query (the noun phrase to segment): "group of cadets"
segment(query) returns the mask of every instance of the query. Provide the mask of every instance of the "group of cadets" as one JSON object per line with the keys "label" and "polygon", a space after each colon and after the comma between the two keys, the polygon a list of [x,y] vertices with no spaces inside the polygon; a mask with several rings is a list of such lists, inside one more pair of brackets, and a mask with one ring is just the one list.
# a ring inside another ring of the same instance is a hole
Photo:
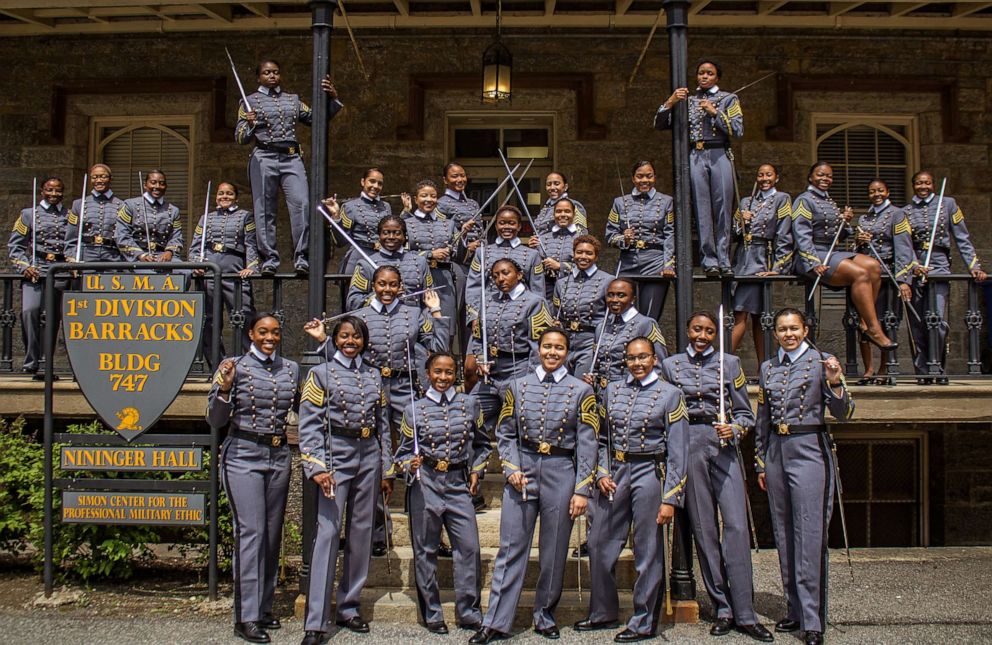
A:
{"label": "group of cadets", "polygon": [[[437,559],[447,551],[454,556],[457,627],[472,630],[471,644],[507,638],[520,597],[538,517],[540,557],[533,621],[535,632],[552,639],[560,637],[556,616],[573,522],[586,515],[592,590],[588,617],[574,626],[582,632],[621,626],[614,566],[632,530],[635,571],[632,614],[614,640],[629,643],[656,635],[666,572],[665,529],[682,506],[692,523],[704,582],[716,610],[713,636],[738,630],[761,642],[774,640],[753,611],[745,475],[738,441],[753,429],[760,486],[769,496],[788,609],[775,631],[802,631],[807,644],[821,643],[826,622],[826,535],[835,478],[825,414],[846,420],[854,413],[838,360],[813,346],[802,312],[787,308],[775,315],[776,354],[760,357],[757,416],[751,411],[740,361],[713,348],[721,321],[706,311],[691,316],[685,351],[671,355],[657,323],[667,295],[667,280],[635,282],[625,276],[675,276],[674,203],[658,189],[654,164],[639,160],[630,169],[631,191],[614,199],[602,240],[620,251],[615,273],[600,268],[603,242],[590,233],[588,214],[558,170],[546,176],[547,200],[536,215],[504,204],[486,221],[466,190],[469,178],[462,165],[447,164],[438,183],[421,180],[395,215],[382,193],[386,177],[377,167],[363,173],[358,198],[321,203],[351,282],[342,295],[344,314],[304,325],[325,360],[301,378],[296,364],[278,354],[282,328],[273,314],[254,314],[245,331],[243,356],[219,364],[209,397],[208,420],[229,430],[222,449],[223,481],[235,515],[235,634],[252,642],[269,642],[267,631],[281,626],[271,607],[290,463],[285,431],[291,409],[298,406],[303,472],[320,490],[309,580],[304,645],[326,642],[336,592],[335,623],[356,632],[370,631],[358,610],[371,556],[386,552],[384,513],[397,476],[407,483],[420,618],[430,632],[447,634],[438,587]],[[738,96],[719,89],[720,66],[706,59],[697,65],[697,90],[677,89],[655,114],[655,127],[670,129],[676,104],[688,101],[691,176],[703,271],[710,277],[803,275],[830,288],[848,288],[857,311],[869,380],[885,372],[885,352],[897,346],[880,321],[901,315],[900,297],[920,316],[912,319],[917,375],[927,374],[924,277],[949,271],[952,238],[976,280],[985,278],[957,204],[950,196],[937,203],[931,172],[914,175],[912,203],[903,208],[891,204],[884,181],[867,186],[872,208],[853,226],[854,212],[831,199],[832,168],[821,162],[809,169],[807,189],[795,199],[777,190],[778,170],[768,162],[758,167],[751,194],[737,203],[730,141],[744,132]],[[256,144],[249,164],[255,214],[240,208],[233,183],[218,185],[215,209],[202,216],[186,249],[178,209],[166,199],[165,173],[148,171],[141,196],[123,201],[111,191],[111,169],[101,163],[89,169],[91,192],[65,209],[61,179],[45,180],[39,203],[20,212],[9,240],[10,260],[23,275],[25,372],[38,370],[41,283],[51,262],[115,260],[150,262],[211,261],[243,277],[276,272],[275,206],[280,186],[290,207],[296,272],[307,273],[307,188],[294,125],[313,121],[309,106],[281,89],[278,63],[267,59],[258,67],[259,88],[239,110],[237,141]],[[494,443],[505,479],[498,550],[487,612],[480,608],[479,490]],[[734,286],[732,350],[736,350],[749,327],[760,330],[759,285],[749,282]],[[244,312],[253,311],[249,282],[224,282],[222,294],[229,310],[240,287]],[[333,116],[341,107],[335,88],[324,78]],[[947,283],[938,283],[938,304],[946,320]],[[334,587],[338,551],[344,550],[342,580]],[[883,350],[880,366],[873,369],[871,345]]]}

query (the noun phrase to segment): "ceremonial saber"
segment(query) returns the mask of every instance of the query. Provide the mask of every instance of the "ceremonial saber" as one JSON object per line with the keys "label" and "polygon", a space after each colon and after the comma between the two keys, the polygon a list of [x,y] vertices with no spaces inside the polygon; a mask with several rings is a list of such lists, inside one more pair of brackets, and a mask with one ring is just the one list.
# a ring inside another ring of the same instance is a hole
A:
{"label": "ceremonial saber", "polygon": [[508,177],[521,203],[521,207],[529,222],[538,241],[542,254],[545,258],[550,257],[546,249],[538,234],[536,225],[530,213],[526,199],[519,187],[518,181],[512,176],[507,159],[500,148],[498,152],[503,164],[509,175]]}
{"label": "ceremonial saber", "polygon": [[204,262],[205,250],[205,240],[207,231],[211,192],[212,182],[208,181],[207,191],[206,194],[203,219],[203,228],[201,233],[200,250],[200,262]]}
{"label": "ceremonial saber", "polygon": [[378,264],[374,262],[371,258],[348,234],[340,224],[334,220],[321,203],[317,209],[331,225],[334,229],[342,235],[345,239],[372,268],[374,271],[378,269]]}
{"label": "ceremonial saber", "polygon": [[[870,239],[867,243],[869,248],[876,259],[885,271],[887,277],[891,280],[895,287],[900,300],[905,306],[906,302],[901,296],[899,283],[885,262],[881,258],[879,253]],[[913,308],[908,308],[919,322],[923,322],[922,321],[918,313]]]}
{"label": "ceremonial saber", "polygon": [[[608,308],[604,315],[604,316],[600,329],[595,340],[594,349],[594,353],[590,364],[590,368],[595,377],[596,362],[599,354],[599,352],[603,334],[604,336],[607,319],[609,313]],[[619,276],[621,264],[619,260],[615,271],[614,280]]]}
{"label": "ceremonial saber", "polygon": [[614,158],[620,192],[619,193],[624,212],[624,219],[626,223],[625,229],[629,227],[629,220],[627,216],[627,210],[625,198],[626,196],[626,190],[624,186],[618,159],[615,155]]}
{"label": "ceremonial saber", "polygon": [[731,93],[733,94],[737,94],[750,87],[757,84],[770,77],[778,74],[778,71],[773,71],[745,85]]}
{"label": "ceremonial saber", "polygon": [[[518,455],[522,455],[522,451],[523,429],[521,425],[519,414],[514,414],[517,432],[516,441],[518,449]],[[523,461],[521,457],[519,472],[523,480],[521,491],[521,498],[524,503],[528,502],[527,483],[527,479],[523,469]],[[511,360],[514,366],[516,364],[515,341],[514,343],[516,323],[511,326],[510,342]]]}
{"label": "ceremonial saber", "polygon": [[[413,433],[413,453],[416,458],[420,454],[417,424],[416,411],[413,381],[414,366],[411,356],[410,341],[407,339],[406,348],[406,353],[408,369],[411,374],[411,385],[410,396],[412,413]],[[421,479],[420,468],[415,469],[415,478],[418,482]]]}
{"label": "ceremonial saber", "polygon": [[[475,221],[479,216],[492,201],[509,180],[511,175],[520,167],[519,162],[513,169],[510,174],[502,180],[493,191],[489,197],[485,201],[467,221]],[[521,177],[525,176],[529,170],[533,162],[533,158],[525,169]],[[465,233],[460,233],[461,240],[465,238]],[[505,206],[506,201],[502,202]]]}
{"label": "ceremonial saber", "polygon": [[151,247],[152,243],[150,238],[150,234],[148,222],[147,207],[147,201],[144,197],[145,190],[141,171],[138,171],[139,184],[139,188],[141,195],[142,211],[146,236],[145,240],[147,248],[145,253],[152,253]]}
{"label": "ceremonial saber", "polygon": [[578,516],[578,533],[579,545],[577,549],[578,554],[577,561],[577,584],[579,601],[582,602],[581,560],[582,560],[581,552],[582,538],[582,524],[583,516]]}
{"label": "ceremonial saber", "polygon": [[[758,183],[756,180],[753,185],[748,206],[748,210],[752,213],[752,218],[753,220],[754,208],[754,204],[757,193]],[[741,221],[742,219],[742,231],[743,229],[746,244],[750,244],[750,240],[748,239],[748,235],[750,232],[750,222],[744,219],[742,214]],[[742,205],[741,203],[739,206],[739,210]]]}
{"label": "ceremonial saber", "polygon": [[849,567],[852,583],[855,581],[850,551],[843,499],[843,494],[836,443],[831,434],[830,439],[833,458],[833,466],[836,483],[836,489],[839,509],[847,562]]}
{"label": "ceremonial saber", "polygon": [[[408,294],[404,294],[397,296],[396,300],[404,300],[415,297],[430,291],[439,291],[448,287],[450,285],[441,285],[437,286],[412,292]],[[329,323],[354,313],[354,311],[348,311],[331,317],[323,318],[322,321],[325,324]]]}
{"label": "ceremonial saber", "polygon": [[740,469],[744,486],[745,497],[747,517],[754,548],[756,553],[760,552],[758,542],[752,508],[748,492],[746,473],[739,439],[733,442],[737,455],[738,464]]}
{"label": "ceremonial saber", "polygon": [[[37,229],[37,206],[38,202],[37,193],[37,177],[34,177],[33,183],[32,206],[32,231],[31,254],[31,260],[29,264],[30,267],[34,267],[37,256],[37,237],[36,233]],[[32,281],[36,282],[38,278],[33,278]]]}
{"label": "ceremonial saber", "polygon": [[85,206],[86,202],[88,179],[88,173],[84,173],[83,185],[80,208],[80,212],[78,215],[77,247],[75,260],[77,262],[81,261],[82,244],[84,221]]}
{"label": "ceremonial saber", "polygon": [[671,579],[672,545],[672,534],[674,523],[674,516],[670,522],[665,524],[664,529],[665,539],[667,548],[665,550],[665,569],[664,573],[666,578],[663,582],[665,586],[665,599],[666,615],[670,616],[673,615],[671,600]]}
{"label": "ceremonial saber", "polygon": [[[483,359],[482,364],[488,366],[489,362],[488,350],[489,352],[486,307],[486,277],[485,254],[486,244],[484,240],[479,247],[480,260],[481,266],[481,280],[480,315],[479,319],[480,331],[480,336],[483,350],[482,355]],[[483,372],[483,380],[488,383],[488,374]]]}
{"label": "ceremonial saber", "polygon": [[385,535],[387,552],[385,554],[387,570],[387,575],[391,576],[391,569],[390,554],[392,538],[392,524],[391,513],[388,506],[388,502],[385,490],[381,490],[381,494],[383,502],[384,522]]}
{"label": "ceremonial saber", "polygon": [[[929,270],[936,233],[938,227],[942,209],[946,185],[946,176],[942,181],[941,191],[938,200],[937,210],[929,239],[926,260],[924,266],[925,269]],[[927,279],[926,272],[921,279],[921,284],[926,283]]]}
{"label": "ceremonial saber", "polygon": [[248,111],[252,111],[252,108],[249,102],[232,57],[227,47],[225,45],[225,51],[237,86],[243,101]]}
{"label": "ceremonial saber", "polygon": [[[604,423],[606,427],[607,439],[607,458],[608,476],[612,481],[613,449],[613,444],[612,429],[610,425],[610,415],[609,408],[608,389],[604,394]],[[612,491],[607,494],[608,502],[613,503],[614,499],[614,495]]]}
{"label": "ceremonial saber", "polygon": [[[330,406],[325,406],[324,422],[327,440],[326,442],[328,457],[330,480],[328,499],[336,499],[336,485],[334,479],[334,466],[332,440],[330,428]],[[329,400],[329,394],[325,383],[324,390],[324,401]],[[325,362],[325,377],[328,373],[328,368]]]}
{"label": "ceremonial saber", "polygon": [[[719,422],[721,424],[726,424],[727,420],[726,414],[725,391],[725,336],[724,307],[721,302],[718,315],[719,321],[718,328],[719,350]],[[727,441],[721,437],[720,440],[720,448],[727,447]]]}
{"label": "ceremonial saber", "polygon": [[[824,260],[822,264],[829,271],[829,261],[836,245],[839,240],[840,233],[847,224],[846,222],[842,221],[838,223],[838,227],[831,244],[827,252]],[[813,284],[807,300],[812,300],[815,294],[818,285],[821,279],[823,274],[818,274],[816,279]],[[838,215],[839,219],[843,220],[842,216]]]}

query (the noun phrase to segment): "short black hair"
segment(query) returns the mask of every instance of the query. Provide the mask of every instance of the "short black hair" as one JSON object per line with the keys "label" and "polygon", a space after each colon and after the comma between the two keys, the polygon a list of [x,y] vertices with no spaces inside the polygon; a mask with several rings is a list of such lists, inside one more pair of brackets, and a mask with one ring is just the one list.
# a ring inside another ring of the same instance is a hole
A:
{"label": "short black hair", "polygon": [[713,65],[716,70],[717,76],[718,79],[722,77],[722,65],[719,61],[714,58],[708,57],[703,57],[696,61],[695,69],[695,73],[698,74],[700,67],[705,64],[709,64]]}
{"label": "short black hair", "polygon": [[341,328],[346,324],[350,324],[353,328],[361,337],[363,341],[363,350],[368,347],[369,333],[367,325],[361,318],[353,315],[347,315],[337,320],[333,327],[330,335],[332,344]]}
{"label": "short black hair", "polygon": [[402,280],[402,274],[397,266],[388,264],[384,264],[375,269],[373,273],[372,280],[374,283],[382,272],[391,272],[396,274],[396,276]]}
{"label": "short black hair", "polygon": [[542,342],[546,335],[554,333],[555,334],[560,334],[564,338],[566,350],[570,350],[570,341],[569,336],[561,327],[549,327],[540,333],[538,341],[539,346]]}

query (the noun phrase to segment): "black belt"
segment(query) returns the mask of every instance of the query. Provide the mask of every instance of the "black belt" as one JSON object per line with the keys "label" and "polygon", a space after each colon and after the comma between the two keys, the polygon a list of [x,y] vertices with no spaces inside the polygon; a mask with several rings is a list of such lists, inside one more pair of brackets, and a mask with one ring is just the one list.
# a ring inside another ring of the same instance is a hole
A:
{"label": "black belt", "polygon": [[710,141],[701,140],[691,142],[691,147],[696,150],[711,149],[726,149],[730,146],[725,142],[712,140]]}
{"label": "black belt", "polygon": [[242,430],[235,428],[230,428],[228,434],[232,437],[253,442],[260,445],[267,445],[273,447],[278,447],[286,444],[286,434],[266,434]]}
{"label": "black belt", "polygon": [[573,332],[594,332],[597,330],[597,326],[593,325],[589,325],[581,324],[578,320],[573,320],[568,322],[565,326],[566,330]]}
{"label": "black belt", "polygon": [[628,248],[627,250],[663,250],[664,246],[662,243],[655,243],[647,242],[643,240],[635,240]]}
{"label": "black belt", "polygon": [[373,427],[369,426],[364,426],[359,428],[330,427],[330,434],[336,436],[363,439],[367,439],[375,435]]}
{"label": "black belt", "polygon": [[103,246],[116,246],[116,239],[112,236],[108,236],[94,235],[92,236],[83,236],[82,240],[84,244]]}
{"label": "black belt", "polygon": [[621,450],[614,450],[613,457],[615,461],[626,463],[638,463],[651,462],[660,463],[665,460],[666,452],[650,453],[637,453],[625,452]]}
{"label": "black belt", "polygon": [[717,416],[710,414],[703,414],[699,415],[689,414],[689,420],[690,424],[712,424],[717,422]]}
{"label": "black belt", "polygon": [[411,371],[404,369],[396,369],[385,366],[383,367],[376,367],[380,372],[383,377],[387,378],[403,376],[409,376]]}
{"label": "black belt", "polygon": [[245,250],[236,246],[225,245],[224,243],[208,241],[205,244],[206,249],[218,253],[229,253],[237,255],[243,259],[245,256]]}
{"label": "black belt", "polygon": [[801,434],[826,432],[826,424],[789,424],[782,422],[773,425],[772,429],[775,433],[780,435]]}
{"label": "black belt", "polygon": [[545,441],[540,442],[536,442],[526,439],[521,439],[522,446],[539,454],[545,455],[570,456],[574,455],[574,449],[568,449],[553,445]]}
{"label": "black belt", "polygon": [[427,262],[429,262],[429,268],[450,268],[452,262],[446,261],[431,259]]}
{"label": "black belt", "polygon": [[440,460],[430,455],[422,454],[421,457],[422,463],[435,470],[443,473],[451,471],[463,470],[468,468],[468,461],[457,462],[453,462],[446,460]]}
{"label": "black belt", "polygon": [[289,155],[296,155],[300,153],[300,147],[298,142],[294,141],[264,142],[256,141],[256,147],[260,149]]}
{"label": "black belt", "polygon": [[65,256],[61,253],[47,252],[40,250],[35,250],[35,257],[50,262],[61,262],[65,261]]}

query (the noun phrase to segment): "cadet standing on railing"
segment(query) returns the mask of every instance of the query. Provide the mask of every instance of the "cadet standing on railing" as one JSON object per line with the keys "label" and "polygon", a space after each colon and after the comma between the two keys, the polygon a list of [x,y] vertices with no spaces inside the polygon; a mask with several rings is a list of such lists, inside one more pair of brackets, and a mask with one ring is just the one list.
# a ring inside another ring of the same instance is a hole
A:
{"label": "cadet standing on railing", "polygon": [[[406,250],[407,232],[406,222],[400,215],[389,214],[378,221],[378,250],[370,254],[371,260],[378,266],[392,265],[399,269],[402,289],[407,293],[411,293],[434,287],[433,280],[427,260],[418,253]],[[373,292],[372,283],[373,268],[365,259],[360,259],[355,267],[349,286],[346,302],[346,310],[356,310],[367,305]],[[417,305],[416,301],[407,304]]]}
{"label": "cadet standing on railing", "polygon": [[[381,220],[392,213],[390,204],[380,197],[384,184],[384,174],[377,168],[373,167],[366,170],[360,182],[361,192],[359,196],[345,201],[339,205],[334,197],[323,200],[324,205],[333,219],[338,222],[355,243],[367,254],[371,255],[378,247],[378,227]],[[339,272],[351,275],[362,256],[332,228],[332,234],[338,247],[348,247],[339,265]]]}
{"label": "cadet standing on railing", "polygon": [[510,382],[505,391],[497,429],[498,449],[506,482],[503,493],[500,524],[500,546],[493,567],[491,594],[483,626],[469,641],[474,645],[504,638],[511,630],[526,576],[535,526],[540,517],[540,532],[538,541],[539,567],[533,611],[534,632],[547,638],[556,640],[560,635],[555,613],[561,595],[569,542],[574,521],[585,513],[596,471],[599,410],[592,387],[567,373],[565,365],[568,349],[568,338],[562,329],[553,328],[542,331],[538,342],[540,365],[525,375]]}
{"label": "cadet standing on railing", "polygon": [[634,566],[637,576],[633,585],[633,612],[624,630],[614,636],[616,642],[634,642],[651,638],[656,634],[668,560],[661,527],[674,519],[675,507],[683,507],[688,469],[688,419],[685,402],[679,389],[663,381],[656,370],[657,358],[652,340],[639,336],[625,346],[624,360],[629,372],[626,377],[610,383],[605,393],[606,428],[600,436],[597,481],[599,492],[595,499],[595,521],[591,524],[589,539],[591,590],[589,616],[575,624],[576,631],[590,631],[618,627],[619,605],[615,567],[632,526]]}
{"label": "cadet standing on railing", "polygon": [[[43,304],[45,277],[51,264],[65,261],[64,248],[68,212],[63,203],[64,182],[59,177],[47,177],[41,186],[42,200],[21,211],[14,224],[8,243],[8,257],[13,266],[23,277],[21,288],[22,300],[21,324],[25,355],[22,372],[35,375],[36,380],[42,378],[42,374],[38,372],[44,351],[41,332],[41,318]],[[56,310],[48,323],[57,327],[61,318],[61,308],[60,297],[56,297]],[[65,285],[65,280],[56,281],[56,291],[60,294]]]}
{"label": "cadet standing on railing", "polygon": [[586,209],[579,201],[569,196],[568,192],[569,186],[564,173],[553,171],[547,175],[545,182],[545,188],[548,198],[540,210],[534,222],[536,229],[535,234],[546,233],[550,231],[555,223],[554,213],[555,207],[559,200],[567,199],[573,204],[574,216],[574,221],[580,230],[580,234],[588,233],[588,223]]}
{"label": "cadet standing on railing", "polygon": [[480,607],[481,562],[479,536],[472,496],[477,494],[492,448],[484,429],[480,407],[475,397],[457,391],[455,385],[457,374],[455,357],[447,352],[435,352],[427,361],[425,366],[430,384],[424,397],[406,406],[401,423],[401,444],[395,456],[395,463],[407,473],[409,511],[419,614],[427,629],[432,633],[447,634],[437,576],[437,564],[443,527],[451,539],[456,622],[459,628],[478,630],[483,622]]}
{"label": "cadet standing on railing", "polygon": [[[914,285],[912,304],[922,321],[926,321],[929,308],[927,293],[928,288],[936,289],[937,308],[940,321],[938,332],[940,375],[935,378],[937,384],[945,386],[948,382],[945,372],[948,324],[947,319],[947,308],[950,286],[947,282],[936,282],[925,285],[921,279],[928,274],[949,274],[951,265],[950,252],[952,238],[970,274],[978,281],[984,281],[987,276],[976,253],[964,220],[964,214],[953,198],[946,195],[939,206],[940,216],[929,259],[931,263],[926,267],[931,235],[939,207],[934,191],[934,178],[931,172],[923,170],[916,173],[913,178],[914,197],[906,207],[907,215],[911,226],[917,265],[914,270],[918,277]],[[929,376],[928,358],[930,345],[928,331],[924,322],[920,322],[911,316],[909,321],[918,352],[914,363],[919,385],[934,382],[934,377]]]}
{"label": "cadet standing on railing", "polygon": [[[369,330],[361,319],[350,315],[339,319],[331,330],[330,359],[310,369],[301,391],[300,418],[300,449],[304,475],[321,489],[317,499],[317,531],[311,554],[309,584],[306,592],[305,633],[302,645],[319,645],[326,643],[343,518],[346,506],[350,515],[341,580],[336,592],[336,624],[356,633],[369,633],[369,625],[360,615],[361,593],[368,579],[374,508],[380,493],[392,492],[392,481],[381,478],[392,466],[391,442],[386,411],[388,403],[380,372],[362,358],[369,339]],[[313,319],[303,327],[308,334],[323,333],[323,321]]]}
{"label": "cadet standing on railing", "polygon": [[722,91],[716,85],[723,73],[720,64],[712,59],[704,58],[697,63],[696,70],[697,88],[691,97],[688,88],[678,88],[659,108],[655,118],[655,129],[670,129],[674,125],[673,108],[680,101],[689,100],[688,118],[692,199],[695,208],[702,268],[707,276],[731,275],[730,249],[734,208],[735,182],[731,139],[743,137],[743,117],[738,97],[733,93]]}
{"label": "cadet standing on railing", "polygon": [[[884,181],[876,179],[868,185],[868,195],[872,206],[859,220],[855,237],[858,251],[884,263],[882,284],[875,305],[876,314],[880,320],[885,322],[887,329],[894,337],[902,320],[903,307],[900,303],[900,299],[910,303],[912,296],[913,268],[917,265],[913,250],[911,228],[904,209],[894,206],[889,199],[889,190]],[[858,381],[859,385],[875,384],[884,385],[891,383],[888,378],[881,378],[888,373],[889,352],[882,350],[878,370],[874,369],[872,348],[868,342],[862,341],[860,345],[865,368],[863,378]],[[893,282],[893,278],[898,284],[898,293]]]}
{"label": "cadet standing on railing", "polygon": [[126,261],[155,262],[177,262],[184,248],[182,224],[179,208],[166,200],[167,181],[164,173],[159,170],[152,170],[144,177],[144,193],[140,196],[126,200],[118,212],[115,228],[115,240]]}
{"label": "cadet standing on railing", "polygon": [[778,354],[761,364],[756,423],[755,456],[759,487],[767,491],[787,608],[786,617],[775,624],[775,632],[803,631],[805,645],[821,645],[827,623],[827,604],[828,528],[833,508],[835,467],[831,454],[832,440],[825,425],[827,411],[838,420],[846,421],[853,416],[854,406],[843,378],[841,365],[837,359],[814,348],[805,340],[808,330],[804,314],[796,309],[784,308],[775,315],[775,335],[779,345]]}
{"label": "cadet standing on railing", "polygon": [[[734,227],[738,242],[735,254],[734,274],[738,276],[766,276],[792,273],[794,250],[791,228],[791,197],[775,188],[780,176],[777,169],[772,163],[763,163],[757,170],[756,184],[752,195],[743,199],[734,218]],[[762,285],[757,283],[735,283],[733,290],[734,325],[732,335],[732,351],[736,352],[747,330],[747,324],[750,319],[755,350],[759,363],[764,360],[763,330],[761,325],[762,303]]]}
{"label": "cadet standing on railing", "polygon": [[[675,277],[675,247],[673,199],[655,189],[656,177],[653,163],[649,161],[638,161],[631,168],[633,191],[629,194],[620,196],[615,199],[608,217],[605,236],[608,244],[620,249],[620,273],[644,276],[654,276]],[[646,282],[641,284],[639,291],[638,308],[646,316],[658,320],[663,309],[668,290],[668,283],[656,283]]]}
{"label": "cadet standing on railing", "polygon": [[561,327],[569,333],[569,343],[568,366],[571,373],[580,378],[590,371],[596,339],[606,313],[606,296],[608,285],[614,278],[611,274],[598,268],[597,263],[602,244],[593,236],[586,234],[573,239],[573,256],[574,266],[557,282],[552,302],[552,313]]}
{"label": "cadet standing on railing", "polygon": [[[309,188],[300,146],[295,128],[297,122],[310,125],[313,119],[312,109],[296,95],[284,92],[281,86],[281,65],[273,59],[263,59],[256,68],[259,89],[247,97],[248,105],[240,103],[234,139],[242,145],[254,142],[255,146],[249,159],[249,176],[252,188],[254,213],[262,275],[272,275],[278,270],[280,259],[277,247],[276,225],[278,210],[278,190],[282,187],[289,212],[292,236],[294,267],[297,273],[306,274],[309,270]],[[337,92],[329,76],[321,80],[321,88],[330,98],[327,119],[333,118],[343,106],[337,97]]]}
{"label": "cadet standing on railing", "polygon": [[207,419],[211,426],[219,429],[228,426],[228,432],[220,453],[221,478],[231,506],[235,546],[233,559],[234,589],[234,634],[250,642],[267,643],[271,640],[266,630],[281,628],[280,622],[273,613],[274,594],[277,581],[284,514],[288,496],[292,456],[285,436],[289,412],[298,406],[299,366],[277,353],[281,340],[281,325],[273,314],[261,313],[250,322],[251,347],[241,358],[224,360],[216,374],[208,398]]}
{"label": "cadet standing on railing", "polygon": [[115,241],[115,228],[118,212],[124,203],[111,189],[112,173],[110,167],[104,164],[95,164],[89,170],[89,185],[92,190],[86,197],[85,211],[81,199],[73,201],[68,217],[68,225],[66,229],[65,254],[67,261],[72,262],[76,260],[79,238],[79,217],[84,216],[80,260],[85,262],[100,261],[124,261]]}
{"label": "cadet standing on railing", "polygon": [[[259,263],[255,232],[255,221],[252,213],[239,207],[237,203],[238,191],[232,182],[223,182],[218,185],[215,196],[216,209],[200,217],[188,250],[188,262],[213,262],[219,265],[222,274],[237,273],[243,279],[240,285],[242,294],[241,313],[246,319],[253,310],[253,303],[251,282],[244,278],[257,274]],[[205,290],[203,345],[204,356],[208,361],[212,360],[213,299],[214,291],[212,280],[205,280]],[[222,280],[221,291],[223,302],[229,316],[234,312],[236,280]],[[242,329],[242,351],[247,351],[249,345],[248,328],[246,323]],[[219,335],[219,356],[226,356],[222,331]],[[204,275],[198,269],[197,275]]]}
{"label": "cadet standing on railing", "polygon": [[[723,636],[735,629],[756,640],[770,642],[774,639],[765,627],[759,623],[753,607],[753,583],[745,481],[740,451],[734,447],[753,426],[754,417],[748,397],[745,377],[739,357],[724,353],[723,362],[724,381],[721,381],[721,355],[713,346],[719,323],[711,312],[695,312],[687,324],[688,345],[685,352],[664,359],[660,375],[681,390],[688,409],[689,464],[686,491],[686,506],[694,534],[702,577],[716,614],[710,635]],[[728,413],[725,420],[718,416],[723,406]]]}

